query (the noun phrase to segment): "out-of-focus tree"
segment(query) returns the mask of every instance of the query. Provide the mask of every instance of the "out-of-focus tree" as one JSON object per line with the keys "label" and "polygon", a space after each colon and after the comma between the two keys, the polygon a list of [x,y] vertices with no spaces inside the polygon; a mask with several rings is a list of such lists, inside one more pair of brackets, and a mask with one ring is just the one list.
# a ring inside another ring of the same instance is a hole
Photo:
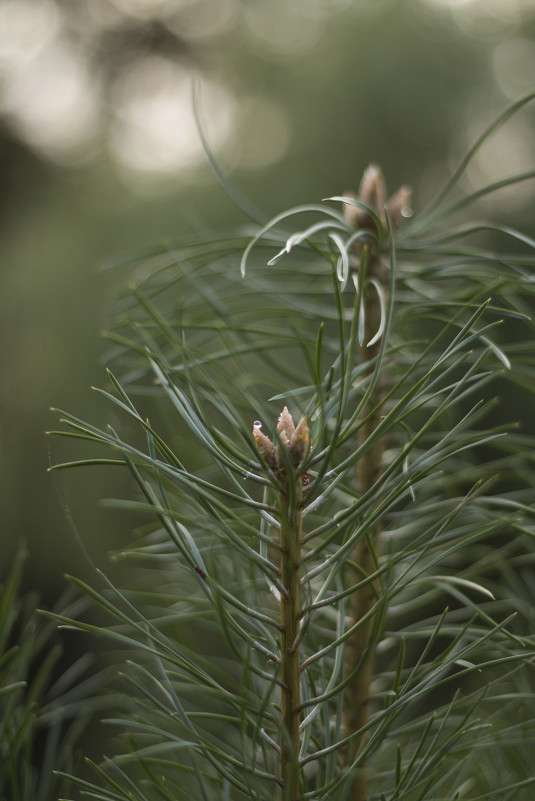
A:
{"label": "out-of-focus tree", "polygon": [[[462,151],[489,111],[530,89],[535,78],[534,9],[528,0],[504,3],[476,0],[331,0],[248,2],[241,0],[93,0],[92,4],[57,0],[4,0],[0,4],[0,110],[4,125],[40,156],[63,166],[80,166],[106,157],[136,188],[196,180],[204,155],[191,110],[191,83],[197,79],[203,86],[203,110],[212,145],[229,168],[258,169],[292,161],[291,183],[318,171],[322,181],[359,174],[358,167],[371,158],[389,159],[399,173],[415,165],[433,167],[437,160]],[[515,149],[528,147],[528,137],[521,130]],[[434,180],[423,170],[423,182]],[[313,157],[316,170],[308,169]]]}
{"label": "out-of-focus tree", "polygon": [[[56,582],[76,551],[61,508],[44,473],[49,459],[43,434],[50,404],[75,408],[87,402],[86,385],[98,381],[98,336],[105,284],[94,272],[95,264],[105,256],[206,225],[213,228],[235,222],[233,207],[211,176],[192,110],[192,84],[200,85],[200,114],[208,141],[224,171],[268,215],[286,205],[354,188],[363,167],[378,160],[392,184],[412,183],[416,203],[420,205],[497,110],[535,84],[535,11],[531,0],[292,0],[93,0],[0,0],[0,209],[0,297],[2,374],[0,381],[2,416],[5,553],[22,532],[28,538],[36,580]],[[529,168],[535,157],[528,114],[493,140],[491,157],[475,160],[465,179],[474,186]],[[61,500],[64,507],[85,503],[82,534],[105,547],[111,536],[95,509],[99,486],[79,486]],[[528,182],[496,196],[502,221],[509,214],[523,230],[533,191]]]}

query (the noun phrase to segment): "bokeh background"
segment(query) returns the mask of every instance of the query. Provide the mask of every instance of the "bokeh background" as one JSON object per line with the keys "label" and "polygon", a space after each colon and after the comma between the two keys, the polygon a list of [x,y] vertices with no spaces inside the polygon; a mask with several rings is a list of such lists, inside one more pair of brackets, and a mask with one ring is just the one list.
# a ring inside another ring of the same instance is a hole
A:
{"label": "bokeh background", "polygon": [[[535,89],[535,2],[529,0],[0,0],[0,488],[2,500],[0,566],[5,572],[22,537],[30,550],[25,585],[38,588],[44,602],[51,604],[63,588],[65,571],[82,577],[88,568],[78,537],[98,564],[106,565],[106,552],[128,537],[129,519],[100,507],[98,499],[122,493],[116,475],[100,471],[54,476],[45,472],[56,456],[56,443],[43,433],[58,424],[49,407],[60,407],[97,422],[106,422],[91,384],[105,385],[103,328],[111,295],[129,279],[129,264],[111,270],[102,268],[108,258],[159,242],[242,224],[244,219],[215,178],[202,147],[192,111],[192,86],[198,86],[204,130],[222,169],[251,201],[269,216],[296,203],[313,201],[357,187],[363,170],[372,160],[380,164],[392,189],[405,182],[413,186],[416,211],[430,198],[484,126],[511,101]],[[535,117],[528,109],[495,137],[474,162],[465,179],[467,188],[535,167]],[[534,234],[535,187],[529,181],[484,202],[481,212]]]}

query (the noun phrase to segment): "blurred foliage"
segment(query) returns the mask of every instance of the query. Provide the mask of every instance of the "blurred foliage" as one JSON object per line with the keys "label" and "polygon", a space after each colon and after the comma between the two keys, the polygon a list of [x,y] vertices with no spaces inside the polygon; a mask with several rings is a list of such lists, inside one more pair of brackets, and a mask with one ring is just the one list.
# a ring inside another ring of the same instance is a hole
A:
{"label": "blurred foliage", "polygon": [[[97,268],[108,256],[197,231],[224,228],[244,219],[213,178],[193,122],[190,105],[191,81],[199,80],[206,135],[221,164],[245,194],[269,216],[283,207],[355,188],[364,167],[371,161],[380,162],[392,185],[411,183],[419,209],[497,110],[535,85],[535,9],[531,0],[292,0],[57,0],[0,0],[0,418],[3,533],[0,555],[5,574],[23,536],[31,552],[21,584],[38,587],[50,606],[62,591],[64,570],[83,576],[85,565],[77,535],[98,563],[104,551],[122,546],[135,520],[98,507],[100,497],[123,494],[117,471],[51,477],[45,472],[50,462],[61,460],[59,445],[47,442],[43,432],[53,424],[48,406],[70,408],[82,417],[104,422],[106,417],[89,385],[103,383],[99,329],[107,321],[107,297],[130,278],[129,266],[104,273]],[[530,113],[516,120],[464,177],[466,190],[535,164]],[[533,234],[533,188],[529,182],[480,201],[481,213],[507,221]],[[508,577],[512,589],[523,588],[522,620],[532,630],[532,568],[530,564]],[[532,403],[518,390],[513,404],[527,426],[532,426]]]}
{"label": "blurred foliage", "polygon": [[[533,572],[533,437],[509,424],[519,410],[507,408],[504,386],[511,385],[513,398],[535,391],[532,325],[534,240],[500,224],[472,220],[473,204],[502,187],[484,186],[467,194],[459,191],[460,180],[480,151],[535,96],[535,92],[507,109],[479,138],[432,202],[406,222],[408,193],[404,187],[388,200],[392,224],[382,217],[387,190],[376,166],[366,170],[358,195],[284,210],[252,236],[236,231],[221,237],[203,233],[142,254],[130,266],[130,287],[118,296],[111,338],[109,385],[97,393],[111,404],[106,427],[63,412],[60,432],[72,455],[55,468],[128,469],[133,481],[127,495],[107,502],[144,520],[125,552],[136,561],[120,586],[98,575],[98,585],[75,581],[108,616],[104,627],[60,617],[60,621],[130,650],[124,670],[129,713],[107,720],[123,734],[116,755],[95,768],[106,790],[81,779],[82,790],[106,799],[190,798],[273,799],[273,783],[281,782],[281,798],[419,800],[529,798],[532,782],[532,622],[522,592]],[[274,435],[270,422],[284,403],[305,416],[297,428],[284,408]],[[532,179],[533,171],[509,177],[508,188]],[[490,231],[500,244],[491,250],[480,235]],[[376,651],[376,673],[371,676],[369,650]],[[284,756],[289,739],[296,764]]]}
{"label": "blurred foliage", "polygon": [[[69,770],[73,768],[75,747],[98,706],[88,704],[87,698],[94,693],[100,682],[99,678],[87,679],[86,673],[92,662],[91,654],[87,653],[71,664],[64,664],[58,633],[52,621],[46,620],[35,611],[36,597],[32,594],[22,595],[20,590],[26,551],[20,546],[13,568],[7,578],[3,575],[0,587],[0,801],[56,801],[62,787],[65,792],[66,782],[54,775],[54,770]],[[56,611],[79,612],[87,604],[73,601],[72,592],[54,607]]]}
{"label": "blurred foliage", "polygon": [[[99,329],[105,315],[105,298],[125,273],[100,273],[95,266],[111,254],[199,229],[220,228],[241,219],[212,176],[191,116],[191,81],[199,81],[206,135],[224,169],[268,216],[285,205],[339,193],[354,186],[368,161],[379,161],[392,184],[412,183],[418,208],[496,109],[528,89],[534,75],[535,11],[531,2],[435,2],[420,0],[302,0],[298,1],[186,0],[0,0],[0,157],[3,179],[0,189],[0,312],[2,479],[5,531],[1,552],[9,560],[21,535],[28,539],[31,555],[26,582],[40,584],[46,597],[56,597],[62,573],[79,559],[80,549],[63,510],[72,509],[81,536],[94,558],[123,541],[117,521],[97,508],[97,499],[113,489],[109,477],[78,483],[71,477],[55,486],[44,471],[51,460],[43,432],[51,422],[47,409],[52,404],[77,410],[81,415],[100,414],[86,387],[101,377]],[[474,164],[466,183],[491,180],[487,165],[506,174],[534,162],[529,124],[517,121],[489,159]],[[532,189],[518,187],[502,197],[500,215],[529,230]],[[483,211],[494,212],[488,200]]]}

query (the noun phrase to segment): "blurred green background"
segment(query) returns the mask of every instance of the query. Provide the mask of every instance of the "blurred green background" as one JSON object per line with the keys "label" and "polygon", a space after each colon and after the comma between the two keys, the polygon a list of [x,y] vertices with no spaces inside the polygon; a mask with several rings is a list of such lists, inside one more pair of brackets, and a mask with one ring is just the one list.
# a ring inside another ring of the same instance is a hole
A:
{"label": "blurred green background", "polygon": [[[107,419],[89,385],[105,385],[101,332],[114,288],[129,281],[129,266],[103,271],[104,259],[149,244],[244,223],[244,219],[212,175],[195,127],[191,97],[193,84],[200,85],[204,131],[223,169],[250,199],[269,216],[296,203],[313,201],[357,187],[363,170],[373,160],[381,165],[391,189],[405,182],[413,186],[415,211],[425,203],[488,122],[512,100],[535,89],[535,4],[529,0],[154,0],[0,0],[0,373],[2,530],[0,565],[5,572],[22,537],[31,549],[25,584],[38,587],[44,601],[51,604],[63,587],[64,571],[83,576],[88,569],[77,536],[100,565],[106,565],[106,551],[126,540],[131,520],[99,507],[98,499],[122,492],[117,475],[103,471],[50,475],[45,469],[61,456],[58,443],[43,433],[59,424],[48,407],[60,407],[103,424]],[[534,116],[528,109],[488,144],[467,173],[466,189],[535,167]],[[533,184],[525,182],[486,201],[479,211],[533,234]]]}

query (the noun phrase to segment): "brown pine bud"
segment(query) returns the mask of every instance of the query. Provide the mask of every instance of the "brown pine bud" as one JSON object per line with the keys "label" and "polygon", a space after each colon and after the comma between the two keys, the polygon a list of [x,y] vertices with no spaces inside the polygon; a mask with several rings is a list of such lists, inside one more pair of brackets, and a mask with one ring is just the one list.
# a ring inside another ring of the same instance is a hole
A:
{"label": "brown pine bud", "polygon": [[[403,185],[386,202],[386,184],[381,171],[377,165],[372,164],[365,170],[360,186],[358,196],[349,191],[344,193],[344,197],[353,200],[358,200],[375,212],[384,223],[386,222],[384,208],[386,203],[394,229],[398,228],[403,219],[411,215],[410,202],[412,193],[409,187]],[[344,216],[349,225],[356,230],[364,228],[372,229],[376,226],[370,214],[354,205],[347,203],[344,208]]]}
{"label": "brown pine bud", "polygon": [[[279,417],[277,428],[277,441],[276,446],[261,430],[261,422],[255,422],[253,428],[253,435],[258,452],[272,470],[286,482],[286,478],[289,457],[295,467],[299,467],[307,455],[310,449],[310,431],[306,417],[301,418],[297,427],[295,427],[292,416],[285,406]],[[303,476],[303,481],[306,485],[308,479],[308,470]]]}
{"label": "brown pine bud", "polygon": [[[361,182],[358,197],[353,192],[345,192],[343,196],[354,200],[356,199],[367,206],[384,221],[384,205],[386,201],[386,185],[380,169],[377,165],[372,164],[365,169]],[[349,203],[344,206],[344,216],[350,226],[356,230],[364,228],[369,229],[374,229],[376,224],[370,213],[363,209]]]}
{"label": "brown pine bud", "polygon": [[371,164],[366,168],[360,185],[359,194],[359,199],[368,206],[380,216],[382,217],[384,208],[386,201],[386,186],[384,178],[380,169],[377,165]]}
{"label": "brown pine bud", "polygon": [[282,441],[282,435],[284,434],[288,442],[289,443],[295,431],[295,427],[293,419],[286,406],[285,405],[279,417],[277,427],[277,432]]}
{"label": "brown pine bud", "polygon": [[387,204],[388,211],[394,228],[398,228],[404,218],[410,217],[412,212],[410,206],[412,191],[408,186],[402,186],[392,195]]}
{"label": "brown pine bud", "polygon": [[275,471],[277,467],[276,450],[274,445],[271,441],[261,430],[261,423],[257,421],[253,425],[253,436],[258,452],[271,469]]}
{"label": "brown pine bud", "polygon": [[292,436],[289,449],[293,462],[297,467],[302,462],[307,455],[310,448],[310,431],[306,417],[302,417],[297,426]]}
{"label": "brown pine bud", "polygon": [[[350,203],[346,203],[344,206],[344,216],[346,221],[353,229],[357,230],[365,227],[366,220],[369,220],[369,215],[362,209]],[[351,200],[357,200],[355,193],[350,191],[346,191],[343,196]]]}

